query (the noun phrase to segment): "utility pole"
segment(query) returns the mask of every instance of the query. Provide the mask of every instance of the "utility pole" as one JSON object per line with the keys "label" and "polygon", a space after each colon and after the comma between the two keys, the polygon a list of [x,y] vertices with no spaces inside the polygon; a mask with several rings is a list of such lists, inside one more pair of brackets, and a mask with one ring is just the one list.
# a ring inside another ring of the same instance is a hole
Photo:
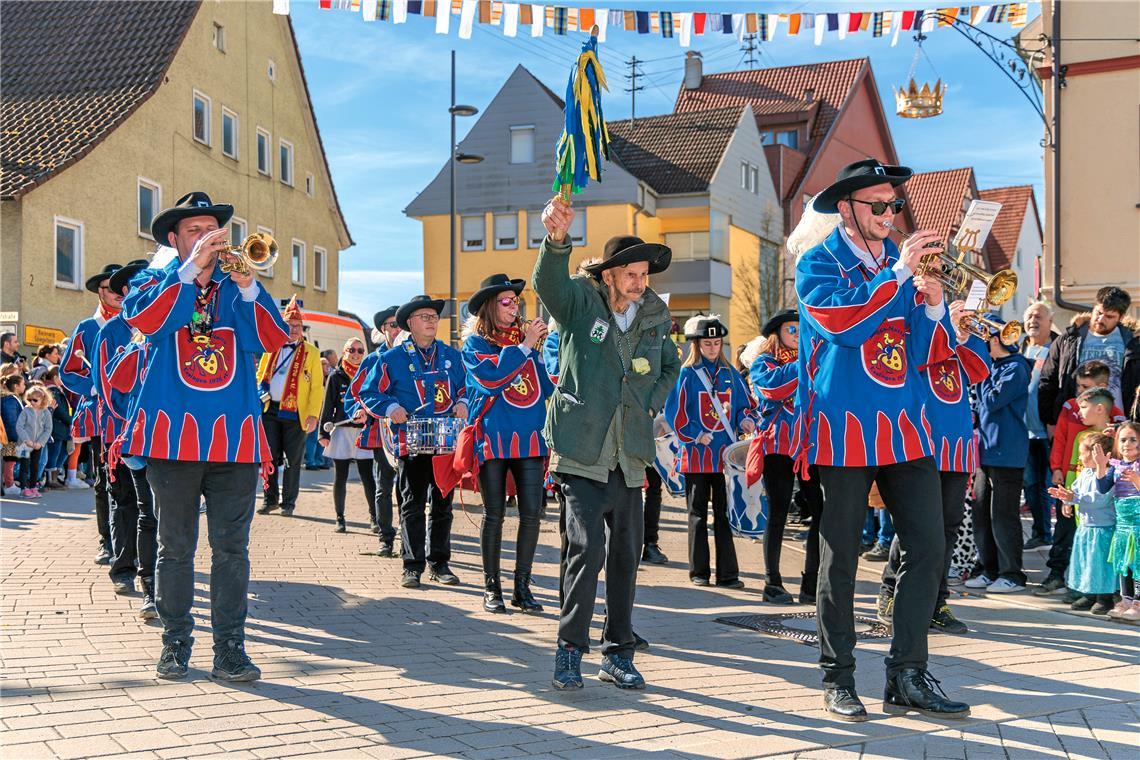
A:
{"label": "utility pole", "polygon": [[640,63],[634,55],[626,64],[629,69],[630,73],[624,76],[630,82],[630,86],[624,89],[631,94],[631,127],[636,119],[636,92],[640,90],[644,90],[644,86],[638,86],[637,82],[637,78],[644,75],[639,69]]}
{"label": "utility pole", "polygon": [[755,69],[758,62],[757,58],[755,54],[758,50],[756,34],[747,34],[743,37],[746,44],[740,48],[746,55],[744,62],[749,69]]}

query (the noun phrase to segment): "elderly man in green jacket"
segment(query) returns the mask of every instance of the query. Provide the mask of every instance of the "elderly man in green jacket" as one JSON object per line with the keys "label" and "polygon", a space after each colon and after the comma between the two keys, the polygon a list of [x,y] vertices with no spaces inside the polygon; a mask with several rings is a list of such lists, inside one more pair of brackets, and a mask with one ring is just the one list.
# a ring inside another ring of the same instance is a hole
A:
{"label": "elderly man in green jacket", "polygon": [[606,244],[602,260],[585,268],[586,276],[569,276],[570,239],[566,235],[574,216],[573,209],[556,198],[544,210],[542,219],[548,233],[541,246],[532,281],[537,294],[561,328],[559,383],[549,406],[545,435],[551,450],[550,467],[565,498],[565,529],[566,557],[563,599],[553,685],[557,688],[582,688],[581,657],[589,648],[589,633],[599,573],[605,565],[607,618],[603,633],[603,659],[599,677],[622,688],[643,688],[646,682],[633,666],[634,640],[631,617],[644,528],[641,495],[645,468],[656,457],[652,424],[679,376],[679,354],[670,337],[671,316],[665,302],[648,287],[648,276],[664,271],[671,261],[671,249],[630,236],[615,237]]}

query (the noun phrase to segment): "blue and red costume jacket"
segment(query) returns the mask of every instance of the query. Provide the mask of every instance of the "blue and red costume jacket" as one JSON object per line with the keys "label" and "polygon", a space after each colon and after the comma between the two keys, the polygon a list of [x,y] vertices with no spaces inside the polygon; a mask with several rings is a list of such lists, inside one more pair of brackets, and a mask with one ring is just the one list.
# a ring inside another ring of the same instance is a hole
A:
{"label": "blue and red costume jacket", "polygon": [[[382,344],[372,352],[364,357],[344,397],[344,409],[346,417],[350,418],[363,406],[360,400],[360,392],[366,379],[375,365],[379,362],[382,355],[388,349],[386,345]],[[370,414],[366,417],[356,443],[357,448],[372,450],[383,448],[382,426],[385,422],[379,417]]]}
{"label": "blue and red costume jacket", "polygon": [[130,342],[100,367],[100,395],[104,417],[112,422],[114,439],[105,438],[110,479],[114,480],[117,463],[122,459],[122,452],[129,449],[130,421],[138,400],[139,391],[146,373],[146,363],[149,343]]}
{"label": "blue and red costume jacket", "polygon": [[[256,370],[258,357],[281,347],[288,339],[288,329],[272,296],[256,281],[244,292],[217,266],[212,275],[207,306],[199,305],[200,290],[193,279],[199,270],[191,260],[184,263],[176,258],[162,269],[146,269],[134,277],[123,307],[127,323],[147,336],[150,343],[147,371],[131,416],[128,454],[169,460],[244,463],[268,462],[270,457],[262,422]],[[208,331],[191,332],[192,318],[205,308]]]}
{"label": "blue and red costume jacket", "polygon": [[[989,377],[991,361],[986,341],[972,334],[965,343],[959,343],[949,357],[939,362],[920,368],[927,391],[926,413],[932,430],[936,462],[940,472],[973,473],[978,466],[977,447],[973,433],[973,417],[968,388]],[[935,336],[936,341],[944,340],[944,332],[938,331]]]}
{"label": "blue and red costume jacket", "polygon": [[[384,352],[379,361],[372,364],[367,376],[361,382],[356,397],[370,415],[377,418],[388,417],[391,410],[398,406],[403,408],[410,418],[441,417],[452,416],[455,403],[466,403],[466,383],[462,357],[459,352],[437,339],[427,350],[419,349],[412,339]],[[405,424],[390,423],[397,446],[397,456],[408,456]],[[363,368],[356,374],[360,378]]]}
{"label": "blue and red costume jacket", "polygon": [[489,402],[477,439],[476,456],[480,465],[488,459],[513,459],[548,456],[548,448],[542,432],[546,417],[546,403],[553,392],[554,386],[539,350],[516,345],[501,346],[480,335],[472,334],[464,341],[462,355],[467,374],[468,422],[473,424]]}
{"label": "blue and red costume jacket", "polygon": [[100,309],[95,315],[80,322],[72,335],[60,366],[60,380],[65,388],[77,397],[72,417],[71,434],[75,439],[88,439],[100,435],[97,417],[98,407],[96,380],[91,368],[96,359],[95,346],[98,333],[108,321]]}
{"label": "blue and red costume jacket", "polygon": [[[736,434],[745,419],[756,420],[756,404],[741,375],[736,369],[724,363],[712,363],[703,358],[698,364],[682,368],[676,385],[666,401],[664,408],[665,419],[674,430],[680,445],[679,470],[683,473],[718,473],[723,471],[723,452],[734,440],[722,424],[714,404],[721,404],[726,418]],[[696,440],[703,433],[711,433],[712,439],[708,445],[699,444]],[[698,373],[698,369],[703,371],[716,398],[707,390]]]}
{"label": "blue and red costume jacket", "polygon": [[767,352],[760,354],[751,365],[749,375],[753,391],[759,403],[759,431],[766,439],[763,454],[778,454],[794,458],[798,454],[800,429],[799,414],[795,406],[796,393],[798,386],[798,368],[795,352],[780,348],[780,356]]}
{"label": "blue and red costume jacket", "polygon": [[[932,319],[907,270],[893,271],[900,254],[892,240],[884,240],[884,263],[877,273],[864,264],[844,239],[839,227],[825,241],[804,253],[797,264],[796,285],[801,317],[796,406],[803,412],[799,465],[882,466],[934,455],[930,424],[924,410],[927,395],[918,368],[947,359],[956,344],[944,304],[940,320]],[[936,331],[945,333],[940,340],[933,340]]]}
{"label": "blue and red costume jacket", "polygon": [[97,359],[94,363],[96,370],[96,390],[98,401],[96,418],[98,426],[98,433],[102,439],[104,447],[109,447],[122,432],[122,421],[118,421],[108,408],[108,388],[105,377],[111,362],[130,345],[133,332],[121,312],[106,323],[97,334],[93,354]]}

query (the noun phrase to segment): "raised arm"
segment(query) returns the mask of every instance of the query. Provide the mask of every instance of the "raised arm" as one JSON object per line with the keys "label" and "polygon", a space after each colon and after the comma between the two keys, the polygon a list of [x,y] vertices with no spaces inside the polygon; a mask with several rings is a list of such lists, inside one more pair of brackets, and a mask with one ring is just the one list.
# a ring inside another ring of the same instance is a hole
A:
{"label": "raised arm", "polygon": [[753,363],[750,370],[750,379],[753,390],[758,397],[766,401],[782,401],[795,395],[798,385],[798,363],[779,364],[772,353],[761,353]]}
{"label": "raised arm", "polygon": [[462,351],[463,363],[467,371],[467,379],[484,394],[498,396],[512,383],[522,369],[531,354],[520,346],[508,346],[499,351],[481,336],[472,335],[464,342]]}

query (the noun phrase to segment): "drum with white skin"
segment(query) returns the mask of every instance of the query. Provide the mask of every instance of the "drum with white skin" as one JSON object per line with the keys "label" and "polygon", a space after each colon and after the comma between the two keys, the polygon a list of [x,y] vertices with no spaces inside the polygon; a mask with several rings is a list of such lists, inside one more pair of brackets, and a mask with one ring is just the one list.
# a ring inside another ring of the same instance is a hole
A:
{"label": "drum with white skin", "polygon": [[764,534],[768,517],[768,498],[761,478],[751,487],[747,486],[746,464],[750,440],[742,440],[729,445],[723,453],[724,471],[728,495],[728,521],[733,533],[738,536],[750,538],[761,538]]}

